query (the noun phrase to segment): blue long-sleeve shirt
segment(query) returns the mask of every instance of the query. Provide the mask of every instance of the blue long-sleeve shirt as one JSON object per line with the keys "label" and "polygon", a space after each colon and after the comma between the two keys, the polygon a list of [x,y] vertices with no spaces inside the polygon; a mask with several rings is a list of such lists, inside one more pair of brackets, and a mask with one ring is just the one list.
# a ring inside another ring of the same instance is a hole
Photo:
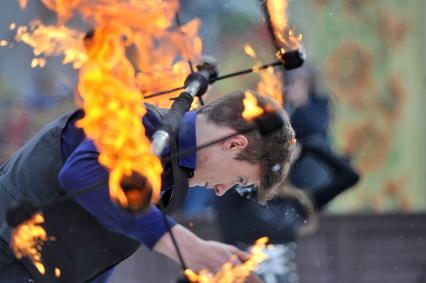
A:
{"label": "blue long-sleeve shirt", "polygon": [[[108,229],[125,234],[139,241],[151,249],[155,244],[164,234],[166,230],[160,210],[156,207],[151,205],[143,216],[136,216],[129,213],[118,207],[110,200],[107,187],[104,187],[78,197],[76,201],[88,211],[101,223]],[[65,190],[70,193],[108,178],[108,172],[104,167],[99,164],[98,159],[99,153],[91,140],[85,138],[81,131],[75,127],[75,122],[70,122],[65,128],[62,134],[62,154],[65,162],[58,176],[60,183]],[[178,140],[179,150],[183,150],[187,148],[192,148],[196,146],[195,119],[195,112],[188,112],[185,115],[179,127],[179,131]],[[145,127],[147,136],[151,137],[160,124],[159,118],[153,113],[148,110],[142,121]],[[196,154],[183,156],[179,160],[179,164],[191,170],[195,170],[196,162]],[[162,187],[163,190],[169,188],[172,183],[170,179],[171,174],[163,174]],[[171,225],[176,224],[175,220],[168,218]]]}

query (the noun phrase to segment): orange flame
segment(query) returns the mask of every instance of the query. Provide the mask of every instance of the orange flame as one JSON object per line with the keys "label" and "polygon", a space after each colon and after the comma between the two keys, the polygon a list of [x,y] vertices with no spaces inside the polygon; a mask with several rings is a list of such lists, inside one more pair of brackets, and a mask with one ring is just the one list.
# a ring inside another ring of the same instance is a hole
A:
{"label": "orange flame", "polygon": [[[16,39],[33,47],[34,58],[31,67],[43,67],[46,63],[45,56],[64,55],[63,64],[72,64],[74,68],[80,68],[80,75],[77,98],[85,112],[85,117],[77,123],[82,127],[88,137],[94,141],[100,153],[99,162],[110,170],[109,188],[111,198],[127,209],[130,201],[119,185],[123,176],[128,176],[135,172],[147,177],[153,189],[151,202],[157,202],[159,198],[162,168],[160,160],[151,153],[151,147],[140,118],[146,113],[143,96],[140,91],[145,95],[164,88],[168,89],[170,85],[182,85],[183,79],[189,71],[185,61],[175,62],[177,57],[187,60],[196,58],[201,52],[202,45],[197,33],[200,21],[195,20],[185,25],[179,30],[170,30],[178,7],[178,0],[163,1],[159,0],[41,0],[47,7],[58,14],[58,25],[46,26],[37,21],[32,22],[28,27],[22,26],[16,29]],[[44,274],[44,268],[40,261],[40,256],[37,252],[47,237],[41,226],[33,225],[21,225],[13,237],[13,241],[17,255],[29,255],[39,271]],[[93,38],[84,40],[86,33],[64,26],[77,12],[80,16],[96,28]],[[127,53],[132,47],[135,52],[134,57],[128,59]],[[170,103],[166,97],[155,101],[159,104],[165,101]],[[23,8],[27,5],[27,1],[20,0],[19,4]],[[54,274],[60,276],[59,268]],[[40,216],[35,219],[40,223]],[[17,26],[12,24],[11,29]],[[139,73],[136,77],[136,68]]]}
{"label": "orange flame", "polygon": [[117,23],[111,23],[97,29],[93,38],[88,45],[88,52],[89,58],[80,71],[79,91],[82,99],[85,116],[77,125],[83,128],[87,136],[94,140],[97,147],[100,152],[99,162],[110,170],[110,176],[109,185],[111,198],[125,208],[129,207],[129,202],[120,185],[120,181],[124,175],[129,176],[135,171],[146,177],[154,189],[152,201],[157,202],[159,198],[162,168],[160,160],[151,153],[149,141],[145,134],[145,130],[141,122],[141,118],[146,112],[143,102],[143,98],[136,87],[134,70],[125,55],[125,45],[122,41],[122,31],[124,27]]}
{"label": "orange flame", "polygon": [[[64,64],[72,63],[75,68],[80,68],[80,78],[78,88],[78,97],[85,112],[85,117],[77,123],[82,127],[88,137],[94,141],[100,153],[99,162],[110,170],[110,197],[124,207],[128,207],[129,201],[119,184],[123,176],[130,176],[134,171],[146,177],[153,188],[152,202],[158,202],[161,185],[162,166],[158,158],[151,153],[151,147],[140,118],[146,113],[143,96],[159,91],[182,85],[185,77],[189,72],[187,63],[183,60],[192,60],[201,54],[201,40],[197,35],[200,23],[197,19],[184,25],[179,29],[171,29],[178,6],[178,1],[146,0],[139,1],[127,0],[42,0],[46,7],[58,14],[58,26],[45,26],[38,22],[34,22],[28,27],[20,27],[17,31],[17,39],[26,43],[34,48],[33,67],[43,67],[46,62],[41,56],[64,54]],[[75,13],[79,13],[87,21],[96,27],[94,37],[83,41],[85,34],[62,25],[73,18]],[[167,97],[156,98],[152,102],[164,107],[171,104],[169,99],[171,95]],[[176,62],[177,57],[184,59]],[[128,55],[129,50],[134,52]]]}
{"label": "orange flame", "polygon": [[[296,49],[300,47],[302,38],[302,34],[296,35],[293,30],[288,27],[288,19],[287,15],[288,5],[288,0],[266,0],[267,8],[269,12],[275,36],[280,43],[284,45],[285,48]],[[283,52],[283,50],[280,51]]]}
{"label": "orange flame", "polygon": [[244,47],[244,52],[249,56],[253,58],[257,57],[256,56],[256,53],[252,47],[248,44],[245,44]]}
{"label": "orange flame", "polygon": [[63,24],[71,18],[75,9],[79,6],[78,5],[82,4],[86,1],[78,0],[42,0],[43,4],[49,9],[57,13],[58,17],[58,22],[59,24]]}
{"label": "orange flame", "polygon": [[28,257],[34,264],[37,269],[41,274],[45,274],[45,269],[43,264],[41,260],[41,254],[42,247],[45,241],[49,240],[53,240],[53,238],[48,238],[47,234],[41,225],[44,221],[43,215],[37,212],[32,218],[26,221],[13,230],[12,235],[11,246],[17,258]]}
{"label": "orange flame", "polygon": [[[258,82],[257,91],[263,95],[267,96],[271,98],[281,105],[282,105],[283,101],[283,94],[282,81],[274,71],[273,67],[266,68],[266,71],[261,71],[260,69],[262,65],[261,63],[257,63],[252,67],[253,73],[258,73],[260,77],[260,81]],[[248,44],[244,44],[244,49],[245,53],[254,59],[256,57],[256,53],[252,47]]]}
{"label": "orange flame", "polygon": [[268,239],[266,236],[257,240],[254,246],[251,251],[251,254],[248,260],[241,264],[235,265],[229,262],[222,266],[218,273],[214,274],[211,273],[207,270],[201,270],[198,274],[193,271],[189,269],[185,270],[185,274],[191,282],[204,283],[240,283],[245,282],[245,279],[249,276],[251,272],[255,271],[259,264],[266,260],[267,257],[263,251],[266,247]]}
{"label": "orange flame", "polygon": [[[63,64],[73,63],[72,64],[74,68],[80,68],[87,59],[83,40],[84,34],[80,32],[70,29],[64,26],[46,26],[37,21],[33,21],[30,25],[30,27],[22,26],[17,29],[16,39],[25,43],[33,48],[33,54],[36,56],[51,56],[64,54]],[[32,65],[34,67],[42,64],[38,64],[40,58],[34,58]],[[45,59],[43,58],[44,63],[45,65]]]}
{"label": "orange flame", "polygon": [[[165,90],[172,89],[182,86],[185,79],[190,73],[187,60],[193,60],[201,55],[202,45],[201,40],[197,35],[200,23],[196,18],[183,26],[176,32],[169,32],[158,40],[159,48],[150,51],[150,56],[138,56],[138,67],[140,71],[137,75],[137,83],[139,88],[145,96]],[[167,95],[150,99],[150,103],[153,103],[161,107],[169,107],[172,102],[170,98],[176,96],[177,92],[174,92]],[[136,45],[139,50],[145,52],[147,43],[145,38],[137,38]],[[174,62],[178,55],[182,56],[184,60]]]}
{"label": "orange flame", "polygon": [[258,106],[256,97],[249,91],[245,91],[245,97],[243,101],[244,107],[244,109],[242,113],[242,117],[245,119],[250,121],[264,113],[264,110],[260,107]]}
{"label": "orange flame", "polygon": [[260,80],[258,84],[257,89],[258,92],[271,98],[276,101],[279,105],[283,105],[283,94],[282,79],[278,77],[279,73],[275,73],[273,67],[269,67],[263,72],[259,72],[260,78]]}

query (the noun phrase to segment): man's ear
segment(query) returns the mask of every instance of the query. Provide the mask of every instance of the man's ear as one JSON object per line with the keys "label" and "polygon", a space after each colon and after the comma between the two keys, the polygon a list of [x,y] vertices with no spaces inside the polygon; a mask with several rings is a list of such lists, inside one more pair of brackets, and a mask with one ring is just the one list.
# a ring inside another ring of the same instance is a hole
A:
{"label": "man's ear", "polygon": [[243,135],[236,135],[225,140],[222,146],[224,150],[241,150],[247,147],[248,143],[248,142],[247,138]]}

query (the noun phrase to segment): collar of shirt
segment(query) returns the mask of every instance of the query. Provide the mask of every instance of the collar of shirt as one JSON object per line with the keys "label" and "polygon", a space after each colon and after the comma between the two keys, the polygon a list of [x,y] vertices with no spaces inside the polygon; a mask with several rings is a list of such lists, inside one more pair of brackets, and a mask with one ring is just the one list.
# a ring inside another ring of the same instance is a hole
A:
{"label": "collar of shirt", "polygon": [[[188,150],[195,149],[197,145],[196,142],[196,111],[191,111],[185,113],[179,125],[178,142],[179,152],[183,152]],[[191,171],[195,170],[196,166],[196,149],[194,151],[188,154],[179,157],[179,165],[189,169]]]}

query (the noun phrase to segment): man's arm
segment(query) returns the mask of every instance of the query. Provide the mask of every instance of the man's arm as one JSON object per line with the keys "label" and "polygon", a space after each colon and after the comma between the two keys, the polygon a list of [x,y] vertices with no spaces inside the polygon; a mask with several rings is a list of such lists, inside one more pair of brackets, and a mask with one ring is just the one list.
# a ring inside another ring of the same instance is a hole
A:
{"label": "man's arm", "polygon": [[[108,229],[124,234],[136,239],[150,248],[165,255],[178,263],[180,261],[167,229],[164,224],[163,217],[158,208],[151,206],[143,216],[137,217],[114,205],[109,197],[108,188],[104,187],[78,197],[76,201]],[[198,271],[206,268],[212,271],[216,271],[225,263],[231,260],[235,263],[246,258],[246,254],[235,247],[214,241],[205,241],[171,219],[167,218],[173,231],[188,268]],[[104,178],[108,178],[108,172],[98,162],[98,152],[92,142],[85,139],[74,151],[66,161],[59,175],[59,180],[64,189],[69,193],[93,184]]]}
{"label": "man's arm", "polygon": [[[142,216],[135,216],[122,209],[112,202],[109,196],[108,187],[104,186],[96,190],[79,196],[75,200],[83,207],[103,225],[110,230],[124,234],[135,239],[144,244],[151,249],[154,245],[163,235],[166,231],[161,211],[154,206],[150,206]],[[90,140],[84,140],[73,152],[66,161],[58,177],[60,183],[66,192],[71,193],[98,182],[103,179],[108,179],[108,173],[106,169],[99,164],[98,159],[99,154],[96,148]],[[169,218],[170,225],[173,226],[177,223]]]}
{"label": "man's arm", "polygon": [[[222,265],[228,262],[238,263],[247,259],[248,254],[233,246],[214,241],[207,241],[200,238],[184,227],[178,224],[171,229],[176,239],[180,251],[187,267],[195,271],[199,271],[202,269],[207,269],[213,272],[218,271]],[[153,249],[158,252],[163,254],[173,260],[179,263],[179,258],[169,233],[166,233],[158,240]]]}

